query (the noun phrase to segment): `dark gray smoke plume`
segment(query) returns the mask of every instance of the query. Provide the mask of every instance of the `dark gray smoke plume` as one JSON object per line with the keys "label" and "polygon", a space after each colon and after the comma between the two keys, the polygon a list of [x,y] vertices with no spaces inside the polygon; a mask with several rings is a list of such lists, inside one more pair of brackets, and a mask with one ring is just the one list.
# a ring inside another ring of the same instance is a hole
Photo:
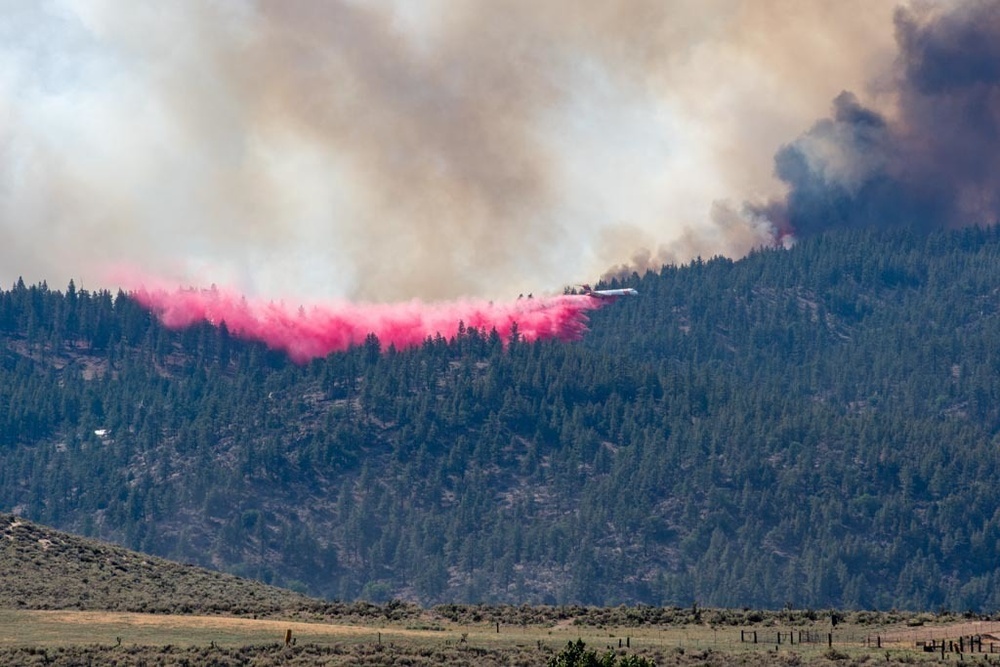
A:
{"label": "dark gray smoke plume", "polygon": [[927,5],[919,9],[898,9],[894,17],[899,54],[894,75],[896,112],[885,115],[862,105],[854,94],[844,91],[834,101],[832,118],[821,120],[797,140],[781,149],[775,157],[775,174],[790,187],[786,200],[759,211],[781,229],[790,230],[800,238],[834,227],[881,226],[907,226],[921,230],[977,224],[993,224],[1000,220],[1000,1],[978,0],[954,5]]}

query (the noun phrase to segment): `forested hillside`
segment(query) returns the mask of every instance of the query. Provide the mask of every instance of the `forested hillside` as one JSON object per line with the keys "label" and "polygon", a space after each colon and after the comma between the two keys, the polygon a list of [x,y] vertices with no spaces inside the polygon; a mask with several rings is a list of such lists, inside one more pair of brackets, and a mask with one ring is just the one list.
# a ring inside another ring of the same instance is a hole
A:
{"label": "forested hillside", "polygon": [[1000,229],[921,234],[861,231],[820,235],[789,250],[762,251],[740,261],[714,259],[627,280],[642,293],[592,313],[590,333],[580,342],[502,343],[488,332],[467,330],[455,340],[431,340],[411,351],[386,350],[372,337],[360,348],[302,365],[209,325],[172,333],[125,295],[19,284],[0,294],[0,509],[71,531],[329,597],[383,600],[395,596],[421,601],[698,604],[719,606],[998,609],[1000,600]]}

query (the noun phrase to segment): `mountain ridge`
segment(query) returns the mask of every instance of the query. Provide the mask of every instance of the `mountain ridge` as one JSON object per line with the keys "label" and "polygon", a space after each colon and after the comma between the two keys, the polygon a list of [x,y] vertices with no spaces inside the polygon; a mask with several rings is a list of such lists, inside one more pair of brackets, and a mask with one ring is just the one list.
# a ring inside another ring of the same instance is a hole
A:
{"label": "mountain ridge", "polygon": [[995,227],[935,233],[856,231],[825,234],[787,250],[761,250],[738,262],[717,258],[609,284],[637,288],[642,295],[591,313],[591,330],[582,341],[502,344],[479,330],[405,351],[363,346],[303,365],[207,324],[176,332],[167,330],[126,296],[20,285],[0,294],[0,348],[4,349],[0,410],[0,507],[63,528],[331,598],[441,602],[705,604],[715,606],[987,609],[998,605],[1000,540],[997,439],[1000,426],[1000,234]]}

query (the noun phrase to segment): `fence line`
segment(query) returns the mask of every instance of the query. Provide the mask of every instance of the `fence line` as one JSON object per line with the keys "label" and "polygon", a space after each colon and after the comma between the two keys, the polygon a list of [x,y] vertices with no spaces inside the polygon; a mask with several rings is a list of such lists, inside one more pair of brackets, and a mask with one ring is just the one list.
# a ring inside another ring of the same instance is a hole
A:
{"label": "fence line", "polygon": [[885,628],[874,628],[866,632],[827,631],[781,627],[740,629],[739,640],[741,644],[793,647],[800,644],[833,646],[840,645],[861,646],[878,649],[891,646],[897,647],[901,645],[927,652],[952,653],[1000,653],[1000,621],[976,621],[951,626],[923,627],[902,630]]}

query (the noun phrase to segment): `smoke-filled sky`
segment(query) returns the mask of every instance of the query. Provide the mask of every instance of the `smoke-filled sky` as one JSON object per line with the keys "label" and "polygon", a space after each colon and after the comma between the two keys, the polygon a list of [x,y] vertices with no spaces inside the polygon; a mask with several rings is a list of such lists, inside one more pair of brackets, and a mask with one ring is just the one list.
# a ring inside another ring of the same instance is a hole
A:
{"label": "smoke-filled sky", "polygon": [[[954,224],[957,217],[996,214],[999,26],[997,0],[820,0],[421,1],[303,0],[0,0],[0,280],[7,287],[19,276],[61,288],[73,277],[86,288],[106,287],[137,270],[187,284],[225,283],[251,295],[390,301],[555,292],[621,264],[638,267],[717,254],[740,256],[756,245],[878,215],[909,216],[926,204],[937,211],[929,224]],[[944,161],[956,170],[951,182],[938,182],[934,165]],[[967,125],[995,133],[975,141],[961,129]]]}

